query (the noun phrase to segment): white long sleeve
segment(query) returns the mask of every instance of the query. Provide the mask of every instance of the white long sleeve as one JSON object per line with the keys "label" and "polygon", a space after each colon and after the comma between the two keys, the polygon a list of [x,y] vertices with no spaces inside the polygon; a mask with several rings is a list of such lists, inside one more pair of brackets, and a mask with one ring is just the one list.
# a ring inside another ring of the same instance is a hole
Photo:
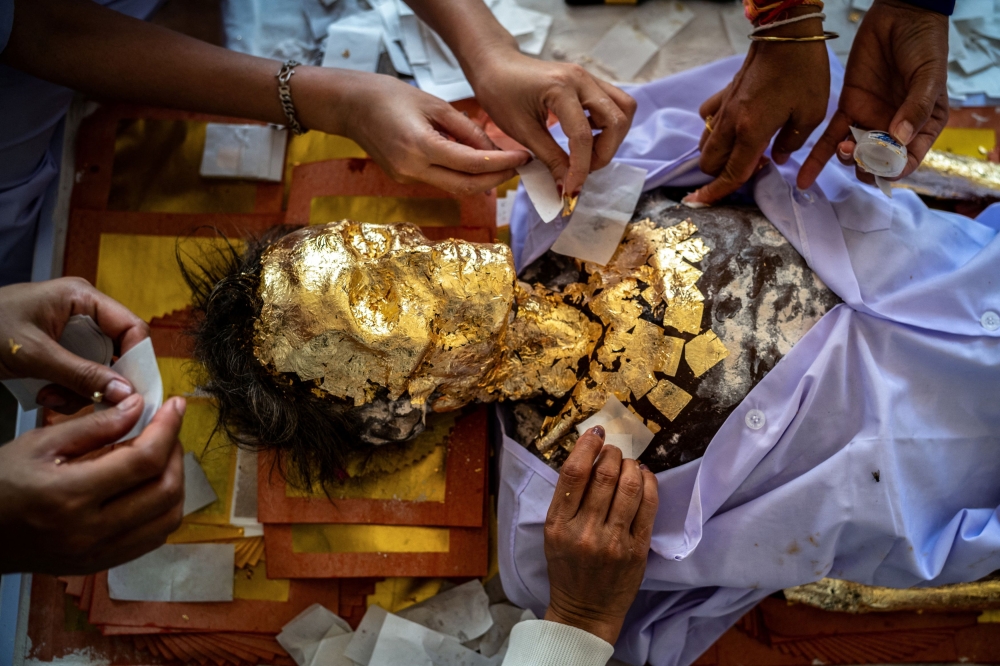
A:
{"label": "white long sleeve", "polygon": [[509,646],[503,661],[502,666],[605,666],[615,650],[611,644],[589,632],[564,624],[542,620],[530,620],[516,624],[511,632]]}

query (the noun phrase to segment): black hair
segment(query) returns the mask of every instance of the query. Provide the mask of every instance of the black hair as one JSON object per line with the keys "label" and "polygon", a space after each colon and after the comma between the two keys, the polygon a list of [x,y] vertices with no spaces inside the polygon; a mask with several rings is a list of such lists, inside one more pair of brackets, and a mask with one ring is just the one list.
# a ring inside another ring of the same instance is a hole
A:
{"label": "black hair", "polygon": [[355,435],[361,424],[352,416],[349,404],[319,391],[315,383],[300,381],[297,377],[275,372],[259,362],[254,353],[254,327],[262,306],[258,290],[263,255],[266,249],[298,227],[280,226],[239,244],[218,233],[224,242],[193,256],[178,243],[176,253],[182,276],[192,292],[194,320],[190,333],[193,339],[193,357],[204,367],[205,375],[199,380],[199,388],[218,402],[218,425],[235,445],[254,450],[276,450],[278,468],[284,477],[305,488],[344,477],[346,455],[367,448]]}

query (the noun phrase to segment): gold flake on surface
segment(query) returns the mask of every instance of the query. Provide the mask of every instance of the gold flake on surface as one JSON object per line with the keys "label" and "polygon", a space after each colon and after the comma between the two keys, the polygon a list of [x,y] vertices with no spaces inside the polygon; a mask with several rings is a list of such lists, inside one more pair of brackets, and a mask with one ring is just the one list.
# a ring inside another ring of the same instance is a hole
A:
{"label": "gold flake on surface", "polygon": [[667,418],[672,421],[676,418],[692,399],[691,395],[671,382],[663,379],[647,394],[648,401]]}
{"label": "gold flake on surface", "polygon": [[16,342],[13,338],[9,338],[8,342],[11,354],[11,355],[15,355],[23,346],[23,345]]}
{"label": "gold flake on surface", "polygon": [[685,347],[684,356],[695,377],[699,377],[729,355],[729,351],[711,329],[689,341]]}
{"label": "gold flake on surface", "polygon": [[700,333],[704,310],[704,301],[675,299],[675,301],[666,307],[662,321],[664,327],[670,326],[681,332],[695,334]]}

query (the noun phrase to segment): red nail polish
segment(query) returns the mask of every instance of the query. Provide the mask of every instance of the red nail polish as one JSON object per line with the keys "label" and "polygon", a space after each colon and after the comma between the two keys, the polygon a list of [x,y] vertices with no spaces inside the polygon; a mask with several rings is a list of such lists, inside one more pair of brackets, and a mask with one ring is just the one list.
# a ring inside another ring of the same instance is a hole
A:
{"label": "red nail polish", "polygon": [[559,182],[558,181],[556,185],[558,194],[561,198],[563,195],[563,184]]}

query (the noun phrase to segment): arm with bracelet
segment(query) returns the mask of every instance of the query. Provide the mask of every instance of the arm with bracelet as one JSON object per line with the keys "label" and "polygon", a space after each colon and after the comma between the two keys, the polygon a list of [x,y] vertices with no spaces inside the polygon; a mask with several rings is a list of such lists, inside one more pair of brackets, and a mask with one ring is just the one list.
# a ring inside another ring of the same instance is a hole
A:
{"label": "arm with bracelet", "polygon": [[[515,175],[515,168],[529,159],[527,151],[498,151],[479,126],[445,102],[392,77],[348,70],[308,66],[240,54],[124,15],[86,0],[0,0],[0,38],[0,62],[33,77],[78,90],[100,99],[111,99],[286,124],[298,133],[306,128],[349,137],[360,145],[391,177],[404,182],[424,181],[451,192],[487,191]],[[4,87],[3,104],[16,104],[16,90]]]}
{"label": "arm with bracelet", "polygon": [[702,171],[715,177],[713,181],[686,197],[684,203],[696,207],[708,205],[732,193],[744,184],[768,162],[765,153],[771,143],[771,159],[780,164],[801,147],[826,114],[830,83],[829,59],[825,41],[837,35],[823,31],[822,0],[785,0],[761,6],[752,0],[744,0],[744,10],[749,21],[748,36],[752,43],[743,65],[730,84],[705,102],[699,111],[707,123],[700,142]]}

